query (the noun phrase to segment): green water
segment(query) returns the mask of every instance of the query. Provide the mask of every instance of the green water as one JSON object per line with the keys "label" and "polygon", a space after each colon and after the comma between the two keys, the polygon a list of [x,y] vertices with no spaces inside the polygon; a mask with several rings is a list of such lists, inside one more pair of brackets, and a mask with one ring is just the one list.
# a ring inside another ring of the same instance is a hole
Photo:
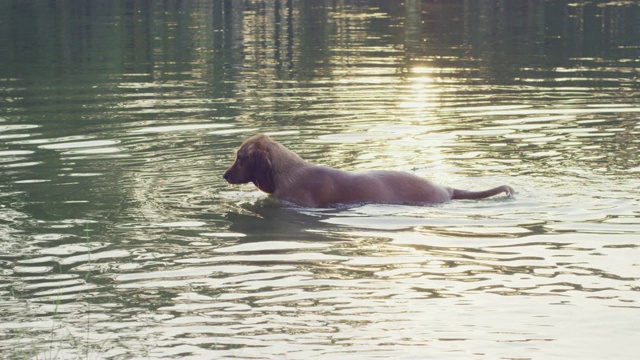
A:
{"label": "green water", "polygon": [[[0,352],[9,358],[420,358],[631,358],[638,353],[640,237],[640,7],[635,2],[501,1],[283,1],[45,2],[16,0],[0,2]],[[367,205],[345,209],[303,209],[281,204],[251,186],[229,186],[222,177],[241,141],[258,132],[266,132],[311,162],[352,170],[392,169],[412,172],[446,186],[478,190],[505,183],[517,189],[517,197],[453,202],[431,207]]]}

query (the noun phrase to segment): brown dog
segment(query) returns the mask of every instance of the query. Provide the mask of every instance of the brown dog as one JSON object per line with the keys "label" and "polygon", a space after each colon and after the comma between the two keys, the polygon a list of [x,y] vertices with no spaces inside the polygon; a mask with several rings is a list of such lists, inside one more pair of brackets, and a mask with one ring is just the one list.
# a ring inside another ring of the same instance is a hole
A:
{"label": "brown dog", "polygon": [[236,161],[224,174],[224,178],[231,184],[241,184],[252,182],[262,191],[282,200],[306,207],[328,207],[344,204],[367,203],[410,204],[431,204],[444,202],[454,199],[479,199],[503,193],[510,195],[514,194],[514,190],[506,185],[483,191],[466,191],[438,185],[407,172],[381,170],[358,173],[344,171],[328,167],[318,166],[305,161],[296,154],[264,134],[258,134],[245,141],[238,150]]}

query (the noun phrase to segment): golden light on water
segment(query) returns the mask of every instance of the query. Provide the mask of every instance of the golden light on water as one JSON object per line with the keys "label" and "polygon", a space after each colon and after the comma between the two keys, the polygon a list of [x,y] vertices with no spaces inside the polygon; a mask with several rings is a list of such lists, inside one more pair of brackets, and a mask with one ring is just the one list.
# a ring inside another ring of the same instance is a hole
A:
{"label": "golden light on water", "polygon": [[439,91],[436,86],[434,79],[431,75],[435,69],[428,67],[418,66],[410,69],[410,75],[406,78],[407,84],[406,89],[406,94],[403,93],[399,100],[398,107],[412,109],[417,113],[421,113],[429,109],[432,109],[438,105]]}

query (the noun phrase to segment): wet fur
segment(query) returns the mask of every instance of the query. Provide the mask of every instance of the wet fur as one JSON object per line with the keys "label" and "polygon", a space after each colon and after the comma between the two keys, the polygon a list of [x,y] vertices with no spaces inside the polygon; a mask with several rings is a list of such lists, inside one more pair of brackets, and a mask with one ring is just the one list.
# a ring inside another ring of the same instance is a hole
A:
{"label": "wet fur", "polygon": [[264,134],[258,134],[245,141],[238,150],[236,160],[232,166],[225,172],[224,177],[230,184],[242,184],[251,182],[262,191],[282,200],[306,207],[332,207],[344,204],[363,203],[412,204],[433,204],[445,202],[454,199],[480,199],[503,193],[510,196],[515,192],[510,186],[504,185],[484,191],[466,191],[438,185],[410,173],[398,171],[379,170],[364,172],[350,172],[312,164],[304,160],[296,154]]}

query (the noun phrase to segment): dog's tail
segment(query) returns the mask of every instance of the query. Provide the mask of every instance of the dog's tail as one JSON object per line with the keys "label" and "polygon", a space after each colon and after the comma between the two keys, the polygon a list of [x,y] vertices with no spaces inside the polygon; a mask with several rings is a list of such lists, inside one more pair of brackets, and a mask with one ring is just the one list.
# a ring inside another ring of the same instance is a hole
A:
{"label": "dog's tail", "polygon": [[508,196],[512,196],[515,194],[515,190],[511,187],[507,185],[503,185],[498,187],[487,190],[481,191],[469,191],[465,190],[453,189],[452,199],[480,199],[485,198],[499,194],[504,192]]}

